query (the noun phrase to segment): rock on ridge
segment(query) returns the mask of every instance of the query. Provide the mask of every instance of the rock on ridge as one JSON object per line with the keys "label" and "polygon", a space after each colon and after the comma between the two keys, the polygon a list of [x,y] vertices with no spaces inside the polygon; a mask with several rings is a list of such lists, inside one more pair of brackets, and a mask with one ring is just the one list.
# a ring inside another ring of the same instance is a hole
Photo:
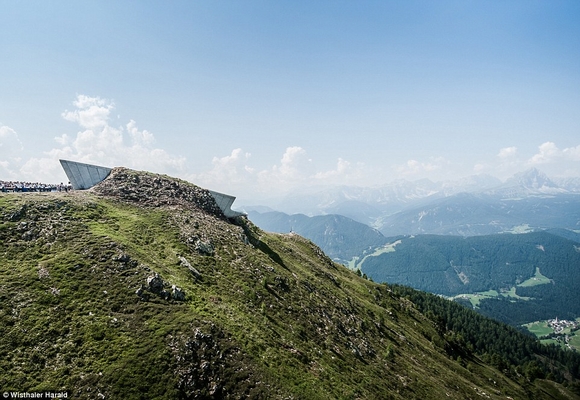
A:
{"label": "rock on ridge", "polygon": [[145,206],[155,207],[164,206],[184,206],[189,207],[193,206],[213,215],[220,217],[224,216],[210,192],[191,183],[164,175],[132,170],[124,167],[115,167],[107,178],[89,190],[99,195],[111,197]]}

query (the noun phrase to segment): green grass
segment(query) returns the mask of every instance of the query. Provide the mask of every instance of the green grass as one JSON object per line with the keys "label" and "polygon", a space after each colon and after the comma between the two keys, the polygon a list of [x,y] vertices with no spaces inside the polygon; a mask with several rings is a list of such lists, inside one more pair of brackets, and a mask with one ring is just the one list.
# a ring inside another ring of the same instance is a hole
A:
{"label": "green grass", "polygon": [[554,345],[558,346],[563,349],[568,349],[563,338],[559,337],[556,339],[542,339],[539,341],[543,344],[548,345]]}
{"label": "green grass", "polygon": [[523,325],[524,326],[532,333],[538,337],[544,336],[549,334],[553,332],[553,329],[548,325],[547,321],[536,321],[538,322],[534,322]]}
{"label": "green grass", "polygon": [[[266,234],[248,222],[231,223],[191,209],[145,208],[83,193],[68,196],[0,196],[0,215],[9,215],[27,205],[21,216],[0,218],[0,387],[6,390],[70,390],[72,398],[97,397],[98,392],[109,398],[211,398],[210,389],[219,383],[221,392],[238,398],[348,399],[353,398],[476,398],[480,391],[525,399],[525,389],[474,357],[463,364],[448,356],[446,337],[408,300],[394,295],[387,286],[374,284],[330,260],[309,241],[295,235]],[[186,301],[167,300],[151,292],[146,302],[135,293],[153,273],[159,273],[168,289],[175,284],[186,292]],[[199,254],[191,237],[210,241],[215,251],[214,255]],[[179,262],[183,255],[202,276],[198,280]]]}
{"label": "green grass", "polygon": [[356,270],[358,267],[357,268],[358,260],[361,258],[357,256],[356,256],[349,260],[346,266],[350,269],[352,270]]}
{"label": "green grass", "polygon": [[[518,300],[526,301],[531,300],[531,298],[517,295],[516,291],[516,287],[512,287],[508,290],[502,290],[500,293],[496,290],[490,290],[483,292],[478,292],[470,294],[462,294],[454,296],[453,298],[463,298],[468,299],[474,308],[478,308],[481,301],[487,298],[497,298],[501,296]],[[536,272],[535,276],[516,286],[533,286],[551,282],[551,280],[540,274],[539,268],[536,268]]]}
{"label": "green grass", "polygon": [[520,234],[531,232],[533,231],[533,227],[532,229],[528,224],[523,224],[521,225],[513,227],[511,230],[505,232],[505,233]]}
{"label": "green grass", "polygon": [[[580,350],[580,335],[578,335],[578,331],[573,331],[572,328],[568,327],[558,334],[557,338],[540,339],[543,344],[555,344],[565,349],[568,349],[564,337],[566,334],[569,338],[569,345],[577,350]],[[538,321],[527,324],[522,325],[525,327],[533,334],[539,338],[545,337],[555,332],[548,324],[548,321]],[[580,322],[580,317],[576,321]]]}
{"label": "green grass", "polygon": [[511,287],[509,291],[502,291],[501,294],[504,298],[505,297],[511,298],[524,301],[532,300],[531,299],[530,297],[525,297],[517,295],[516,291],[516,287]]}
{"label": "green grass", "polygon": [[360,262],[357,262],[359,258],[357,257],[353,258],[349,263],[349,269],[356,269],[361,268],[362,265],[368,257],[376,257],[382,254],[388,253],[395,252],[395,247],[402,242],[400,240],[394,241],[396,242],[386,244],[386,245],[376,248],[374,252],[365,256]]}
{"label": "green grass", "polygon": [[580,351],[580,336],[576,334],[570,338],[569,343],[572,347],[573,347],[578,351]]}
{"label": "green grass", "polygon": [[464,298],[469,300],[474,308],[478,308],[481,301],[482,300],[486,298],[495,298],[499,296],[499,293],[495,290],[487,290],[489,291],[482,292],[478,292],[471,294],[462,294],[454,296],[453,299],[458,298]]}
{"label": "green grass", "polygon": [[532,277],[523,282],[516,286],[525,287],[527,287],[540,285],[547,284],[552,282],[552,280],[541,274],[539,267],[536,267],[535,275]]}

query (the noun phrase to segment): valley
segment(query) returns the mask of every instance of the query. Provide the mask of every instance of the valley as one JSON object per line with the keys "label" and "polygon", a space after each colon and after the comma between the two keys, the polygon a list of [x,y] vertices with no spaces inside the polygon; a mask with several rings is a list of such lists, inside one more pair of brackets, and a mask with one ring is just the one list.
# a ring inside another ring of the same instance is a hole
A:
{"label": "valley", "polygon": [[533,322],[523,325],[526,329],[538,337],[543,344],[553,344],[561,347],[565,349],[580,351],[580,334],[577,333],[580,328],[580,318],[573,320],[561,320],[557,319],[553,319]]}
{"label": "valley", "polygon": [[476,310],[483,314],[516,326],[535,321],[555,318],[574,319],[580,316],[580,294],[577,289],[580,284],[580,255],[578,243],[546,232],[532,232],[523,234],[506,234],[465,237],[433,235],[419,235],[391,239],[391,243],[398,243],[393,251],[366,257],[359,265],[362,272],[377,282],[387,282],[407,285],[418,289],[445,296]]}

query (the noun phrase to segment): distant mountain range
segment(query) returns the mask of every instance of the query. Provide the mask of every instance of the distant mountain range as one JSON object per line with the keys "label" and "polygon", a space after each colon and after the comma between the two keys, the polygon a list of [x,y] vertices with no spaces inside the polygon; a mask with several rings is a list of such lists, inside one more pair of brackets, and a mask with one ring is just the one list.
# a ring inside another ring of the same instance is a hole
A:
{"label": "distant mountain range", "polygon": [[534,196],[519,198],[500,198],[491,195],[462,193],[452,196],[435,200],[427,204],[403,211],[393,215],[383,218],[380,222],[379,230],[387,236],[418,234],[435,234],[469,236],[508,232],[519,233],[523,231],[542,230],[553,228],[580,229],[580,194],[562,194],[546,196]]}
{"label": "distant mountain range", "polygon": [[575,180],[567,180],[568,186],[564,187],[549,179],[546,175],[535,169],[532,169],[513,177],[497,187],[470,193],[465,192],[446,197],[435,199],[386,217],[376,222],[378,229],[387,236],[403,234],[417,234],[426,233],[468,236],[507,232],[542,230],[553,228],[580,229],[580,194],[572,184]]}
{"label": "distant mountain range", "polygon": [[[553,228],[580,229],[580,177],[553,181],[538,169],[530,169],[503,182],[486,175],[473,176],[459,181],[436,183],[426,180],[412,182],[397,181],[380,188],[338,187],[307,195],[294,194],[278,204],[278,208],[291,214],[297,212],[307,215],[320,215],[339,214],[377,229],[386,236],[417,234],[438,234],[467,236],[549,229]],[[265,229],[270,229],[264,218],[256,222]],[[255,207],[247,207],[246,211],[259,210]]]}

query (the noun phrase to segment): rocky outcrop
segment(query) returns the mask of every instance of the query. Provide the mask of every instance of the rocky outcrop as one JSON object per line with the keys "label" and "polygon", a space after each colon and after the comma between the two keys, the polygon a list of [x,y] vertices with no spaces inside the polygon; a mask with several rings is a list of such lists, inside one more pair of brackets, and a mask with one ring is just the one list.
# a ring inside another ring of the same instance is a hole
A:
{"label": "rocky outcrop", "polygon": [[213,256],[215,251],[212,243],[211,240],[203,240],[198,238],[192,237],[190,238],[189,238],[187,242],[193,244],[193,245],[195,249],[199,254],[209,256]]}
{"label": "rocky outcrop", "polygon": [[158,296],[166,300],[172,299],[178,301],[183,301],[187,298],[185,292],[180,288],[175,285],[171,285],[171,291],[167,290],[169,284],[163,280],[158,273],[154,273],[146,278],[146,285],[141,285],[135,292],[141,300],[146,301],[150,300],[150,295],[153,294]]}
{"label": "rocky outcrop", "polygon": [[197,208],[215,216],[224,217],[223,213],[216,203],[214,198],[209,191],[185,181],[157,174],[135,171],[122,167],[118,167],[113,169],[107,178],[90,189],[97,194],[109,197],[113,197],[143,206],[155,207],[164,206],[184,206]]}
{"label": "rocky outcrop", "polygon": [[202,399],[251,398],[255,399],[268,398],[280,398],[278,388],[268,385],[267,392],[262,377],[251,367],[252,361],[235,345],[235,341],[214,324],[205,322],[204,326],[192,327],[190,334],[177,336],[168,335],[168,345],[177,364],[175,371],[179,389],[187,399]]}

